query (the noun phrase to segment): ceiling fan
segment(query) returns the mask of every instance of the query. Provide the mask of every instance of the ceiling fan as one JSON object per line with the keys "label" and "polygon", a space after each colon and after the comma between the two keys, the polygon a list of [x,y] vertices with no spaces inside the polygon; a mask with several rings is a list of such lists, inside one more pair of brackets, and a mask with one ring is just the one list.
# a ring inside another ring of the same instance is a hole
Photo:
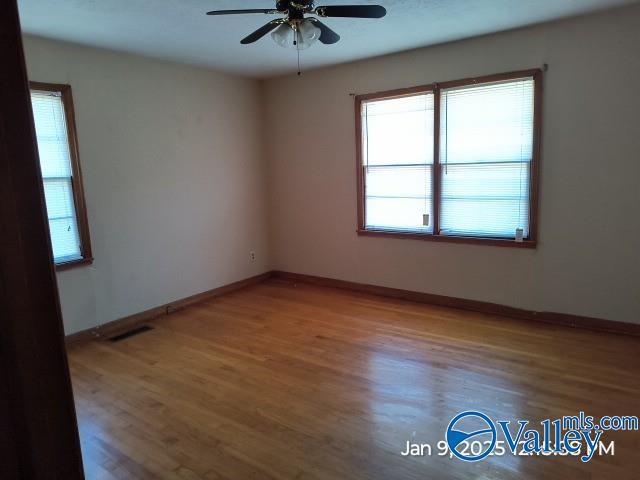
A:
{"label": "ceiling fan", "polygon": [[284,18],[274,19],[241,40],[241,44],[249,44],[255,42],[271,32],[272,39],[279,45],[285,47],[292,46],[299,50],[306,49],[318,40],[324,44],[336,44],[340,39],[339,35],[315,17],[305,17],[305,14],[321,17],[372,18],[383,18],[386,14],[386,9],[378,5],[355,5],[315,6],[313,0],[277,0],[275,9],[220,10],[207,12],[207,15],[219,15],[259,13],[273,15],[285,15]]}

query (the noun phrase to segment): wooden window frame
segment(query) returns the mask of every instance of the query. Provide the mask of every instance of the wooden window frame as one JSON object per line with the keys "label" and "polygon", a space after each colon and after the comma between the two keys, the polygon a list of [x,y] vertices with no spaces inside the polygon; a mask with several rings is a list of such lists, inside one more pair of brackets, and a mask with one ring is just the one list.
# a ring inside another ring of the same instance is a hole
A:
{"label": "wooden window frame", "polygon": [[71,180],[76,218],[80,243],[80,250],[81,258],[65,262],[55,263],[55,271],[61,271],[80,266],[92,264],[93,260],[88,220],[80,162],[72,92],[71,86],[67,84],[59,84],[29,81],[30,91],[40,91],[51,92],[60,94],[64,110],[71,164]]}
{"label": "wooden window frame", "polygon": [[[364,236],[399,238],[443,242],[521,248],[536,248],[538,239],[538,209],[539,195],[538,191],[541,137],[542,107],[542,69],[529,69],[497,74],[429,84],[420,86],[359,95],[355,96],[356,153],[357,183],[357,235]],[[509,239],[487,237],[443,235],[439,233],[441,192],[440,135],[440,94],[442,89],[517,79],[532,76],[534,84],[533,148],[530,166],[531,172],[529,185],[530,189],[529,204],[529,236],[519,242]],[[409,230],[405,231],[365,228],[365,180],[362,150],[362,103],[368,101],[407,97],[423,93],[432,93],[434,97],[434,145],[432,187],[434,200],[433,205],[434,228],[432,233],[426,233]]]}

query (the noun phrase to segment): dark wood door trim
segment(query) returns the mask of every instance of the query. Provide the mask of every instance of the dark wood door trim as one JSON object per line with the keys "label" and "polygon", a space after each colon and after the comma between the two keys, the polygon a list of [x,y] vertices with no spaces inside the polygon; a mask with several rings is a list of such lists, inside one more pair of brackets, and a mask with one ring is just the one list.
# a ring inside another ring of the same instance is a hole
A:
{"label": "dark wood door trim", "polygon": [[84,478],[76,417],[64,344],[62,320],[54,271],[35,136],[16,0],[0,2],[0,146],[0,224],[3,230],[0,239],[0,388],[3,398],[0,411],[0,446],[4,448],[0,460],[5,460],[5,455],[12,455],[14,461],[0,462],[0,478],[44,478],[74,480]]}

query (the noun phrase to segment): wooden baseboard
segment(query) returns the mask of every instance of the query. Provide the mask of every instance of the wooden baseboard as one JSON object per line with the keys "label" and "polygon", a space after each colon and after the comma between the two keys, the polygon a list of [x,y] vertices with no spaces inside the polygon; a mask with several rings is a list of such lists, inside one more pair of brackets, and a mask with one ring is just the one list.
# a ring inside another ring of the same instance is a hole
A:
{"label": "wooden baseboard", "polygon": [[541,312],[517,308],[493,303],[392,288],[315,276],[281,271],[272,271],[272,277],[293,282],[305,283],[366,293],[387,297],[483,313],[504,316],[512,318],[530,320],[571,327],[587,329],[602,332],[640,336],[640,325],[596,318],[551,312]]}
{"label": "wooden baseboard", "polygon": [[65,336],[66,345],[69,346],[85,342],[92,339],[108,338],[133,327],[158,317],[172,313],[185,307],[211,299],[264,281],[272,276],[272,272],[268,272],[251,277],[207,291],[184,298],[119,319],[107,323],[96,327]]}
{"label": "wooden baseboard", "polygon": [[640,325],[561,313],[533,311],[487,302],[399,289],[282,271],[271,271],[175,301],[89,329],[66,336],[67,346],[98,338],[107,338],[157,317],[169,314],[185,307],[241,289],[264,281],[272,277],[292,282],[304,283],[365,293],[422,303],[483,313],[547,323],[602,332],[640,336]]}

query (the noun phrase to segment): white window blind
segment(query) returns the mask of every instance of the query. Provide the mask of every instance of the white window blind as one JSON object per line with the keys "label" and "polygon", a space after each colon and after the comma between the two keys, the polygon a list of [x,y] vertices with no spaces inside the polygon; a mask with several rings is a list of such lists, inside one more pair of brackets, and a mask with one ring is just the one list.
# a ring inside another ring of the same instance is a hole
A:
{"label": "white window blind", "polygon": [[517,229],[522,228],[524,238],[529,237],[529,208],[531,164],[533,152],[534,96],[534,82],[533,77],[515,80],[445,89],[441,90],[440,147],[441,182],[440,233],[444,235],[515,238]]}
{"label": "white window blind", "polygon": [[432,190],[434,130],[434,98],[432,93],[422,93],[410,96],[368,101],[363,102],[361,111],[363,170],[365,202],[365,228],[387,230],[433,232],[432,221],[433,201]]}
{"label": "white window blind", "polygon": [[65,119],[64,105],[60,94],[54,92],[32,91],[31,96],[41,168],[44,183],[45,197],[54,259],[56,263],[61,263],[81,259],[81,249],[73,193],[72,180],[73,176],[67,127]]}

